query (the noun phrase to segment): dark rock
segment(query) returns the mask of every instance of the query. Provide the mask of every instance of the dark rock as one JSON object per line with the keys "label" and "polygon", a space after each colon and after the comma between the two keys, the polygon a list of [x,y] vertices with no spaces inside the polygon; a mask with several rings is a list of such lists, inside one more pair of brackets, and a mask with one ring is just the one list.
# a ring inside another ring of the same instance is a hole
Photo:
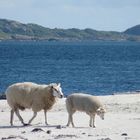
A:
{"label": "dark rock", "polygon": [[11,135],[10,136],[1,138],[1,140],[14,139],[19,139],[28,140],[28,139],[21,136],[17,136]]}
{"label": "dark rock", "polygon": [[30,132],[38,132],[45,131],[40,128],[35,128]]}
{"label": "dark rock", "polygon": [[89,133],[88,137],[90,137],[94,135],[90,135]]}
{"label": "dark rock", "polygon": [[47,130],[46,134],[47,132],[47,134],[51,134],[52,131],[51,130]]}
{"label": "dark rock", "polygon": [[103,140],[112,140],[110,138],[106,138]]}
{"label": "dark rock", "polygon": [[75,135],[65,135],[61,134],[63,135],[59,135],[55,137],[55,139],[68,138],[77,138],[77,136]]}
{"label": "dark rock", "polygon": [[102,138],[99,140],[112,140],[109,138]]}
{"label": "dark rock", "polygon": [[87,133],[84,132],[81,134],[85,135]]}
{"label": "dark rock", "polygon": [[122,133],[121,136],[128,136],[128,134],[126,133]]}

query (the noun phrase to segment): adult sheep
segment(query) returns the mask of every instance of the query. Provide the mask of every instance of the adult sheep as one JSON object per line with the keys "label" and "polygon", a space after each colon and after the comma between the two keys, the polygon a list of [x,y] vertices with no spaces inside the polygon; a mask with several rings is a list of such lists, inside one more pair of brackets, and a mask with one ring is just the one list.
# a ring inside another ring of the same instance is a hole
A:
{"label": "adult sheep", "polygon": [[[37,115],[37,111],[38,112],[43,109],[44,111],[45,117],[45,121],[46,125],[48,125],[47,120],[47,116],[46,114],[48,110],[50,110],[56,101],[56,97],[61,98],[63,97],[62,89],[61,91],[60,83],[58,84],[52,83],[54,84],[44,85],[40,85],[35,83],[29,82],[25,82],[21,83],[17,83],[12,85],[8,87],[6,91],[6,95],[7,101],[10,107],[11,107],[11,111],[10,124],[13,125],[13,117],[14,113],[15,113],[23,125],[27,125],[30,124]],[[25,124],[19,112],[19,110],[23,110],[27,108],[31,108],[34,113],[32,118],[29,120],[28,124]]]}
{"label": "adult sheep", "polygon": [[76,111],[80,111],[85,112],[90,116],[89,126],[91,127],[95,127],[94,123],[95,119],[95,116],[96,114],[100,116],[102,120],[103,118],[104,120],[104,116],[105,110],[103,106],[100,101],[99,101],[97,97],[94,96],[81,93],[76,93],[69,95],[66,100],[66,107],[69,115],[68,117],[68,121],[67,126],[71,125],[69,124],[71,123],[74,128],[73,118],[72,116]]}

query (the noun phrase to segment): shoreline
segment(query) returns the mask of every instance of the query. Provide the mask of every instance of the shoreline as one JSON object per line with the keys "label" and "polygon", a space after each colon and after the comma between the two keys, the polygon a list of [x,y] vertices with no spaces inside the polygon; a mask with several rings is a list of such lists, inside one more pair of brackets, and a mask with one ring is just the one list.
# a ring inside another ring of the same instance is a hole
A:
{"label": "shoreline", "polygon": [[[101,97],[101,96],[105,97],[103,96],[107,96],[120,95],[131,95],[132,93],[132,95],[136,94],[140,94],[140,90],[136,91],[134,91],[130,92],[132,91],[124,92],[118,92],[110,94],[105,95],[97,95],[91,94],[89,95],[97,96]],[[5,99],[6,99],[6,97],[5,93],[0,93],[0,100]],[[65,96],[65,99],[67,96],[69,95]],[[86,93],[84,94],[89,94],[87,93]],[[78,92],[77,91],[77,93],[78,93]],[[80,92],[79,91],[79,93],[80,93]]]}

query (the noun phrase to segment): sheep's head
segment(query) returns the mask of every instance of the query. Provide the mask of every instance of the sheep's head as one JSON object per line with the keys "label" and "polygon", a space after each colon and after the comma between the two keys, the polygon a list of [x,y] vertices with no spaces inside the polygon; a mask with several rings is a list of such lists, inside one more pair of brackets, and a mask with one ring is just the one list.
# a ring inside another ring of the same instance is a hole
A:
{"label": "sheep's head", "polygon": [[103,121],[104,119],[104,115],[106,112],[106,110],[102,107],[101,107],[96,110],[97,116],[98,114]]}
{"label": "sheep's head", "polygon": [[51,86],[52,88],[53,93],[52,93],[54,97],[63,98],[63,95],[61,85],[59,82],[58,84],[54,84]]}

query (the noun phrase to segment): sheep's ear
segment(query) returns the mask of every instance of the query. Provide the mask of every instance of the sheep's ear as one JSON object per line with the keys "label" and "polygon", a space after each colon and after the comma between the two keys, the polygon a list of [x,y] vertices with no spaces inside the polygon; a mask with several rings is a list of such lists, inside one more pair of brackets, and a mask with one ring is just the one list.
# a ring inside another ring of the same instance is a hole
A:
{"label": "sheep's ear", "polygon": [[51,87],[52,90],[54,88],[52,84]]}
{"label": "sheep's ear", "polygon": [[61,85],[61,83],[58,83],[57,86],[60,87]]}

